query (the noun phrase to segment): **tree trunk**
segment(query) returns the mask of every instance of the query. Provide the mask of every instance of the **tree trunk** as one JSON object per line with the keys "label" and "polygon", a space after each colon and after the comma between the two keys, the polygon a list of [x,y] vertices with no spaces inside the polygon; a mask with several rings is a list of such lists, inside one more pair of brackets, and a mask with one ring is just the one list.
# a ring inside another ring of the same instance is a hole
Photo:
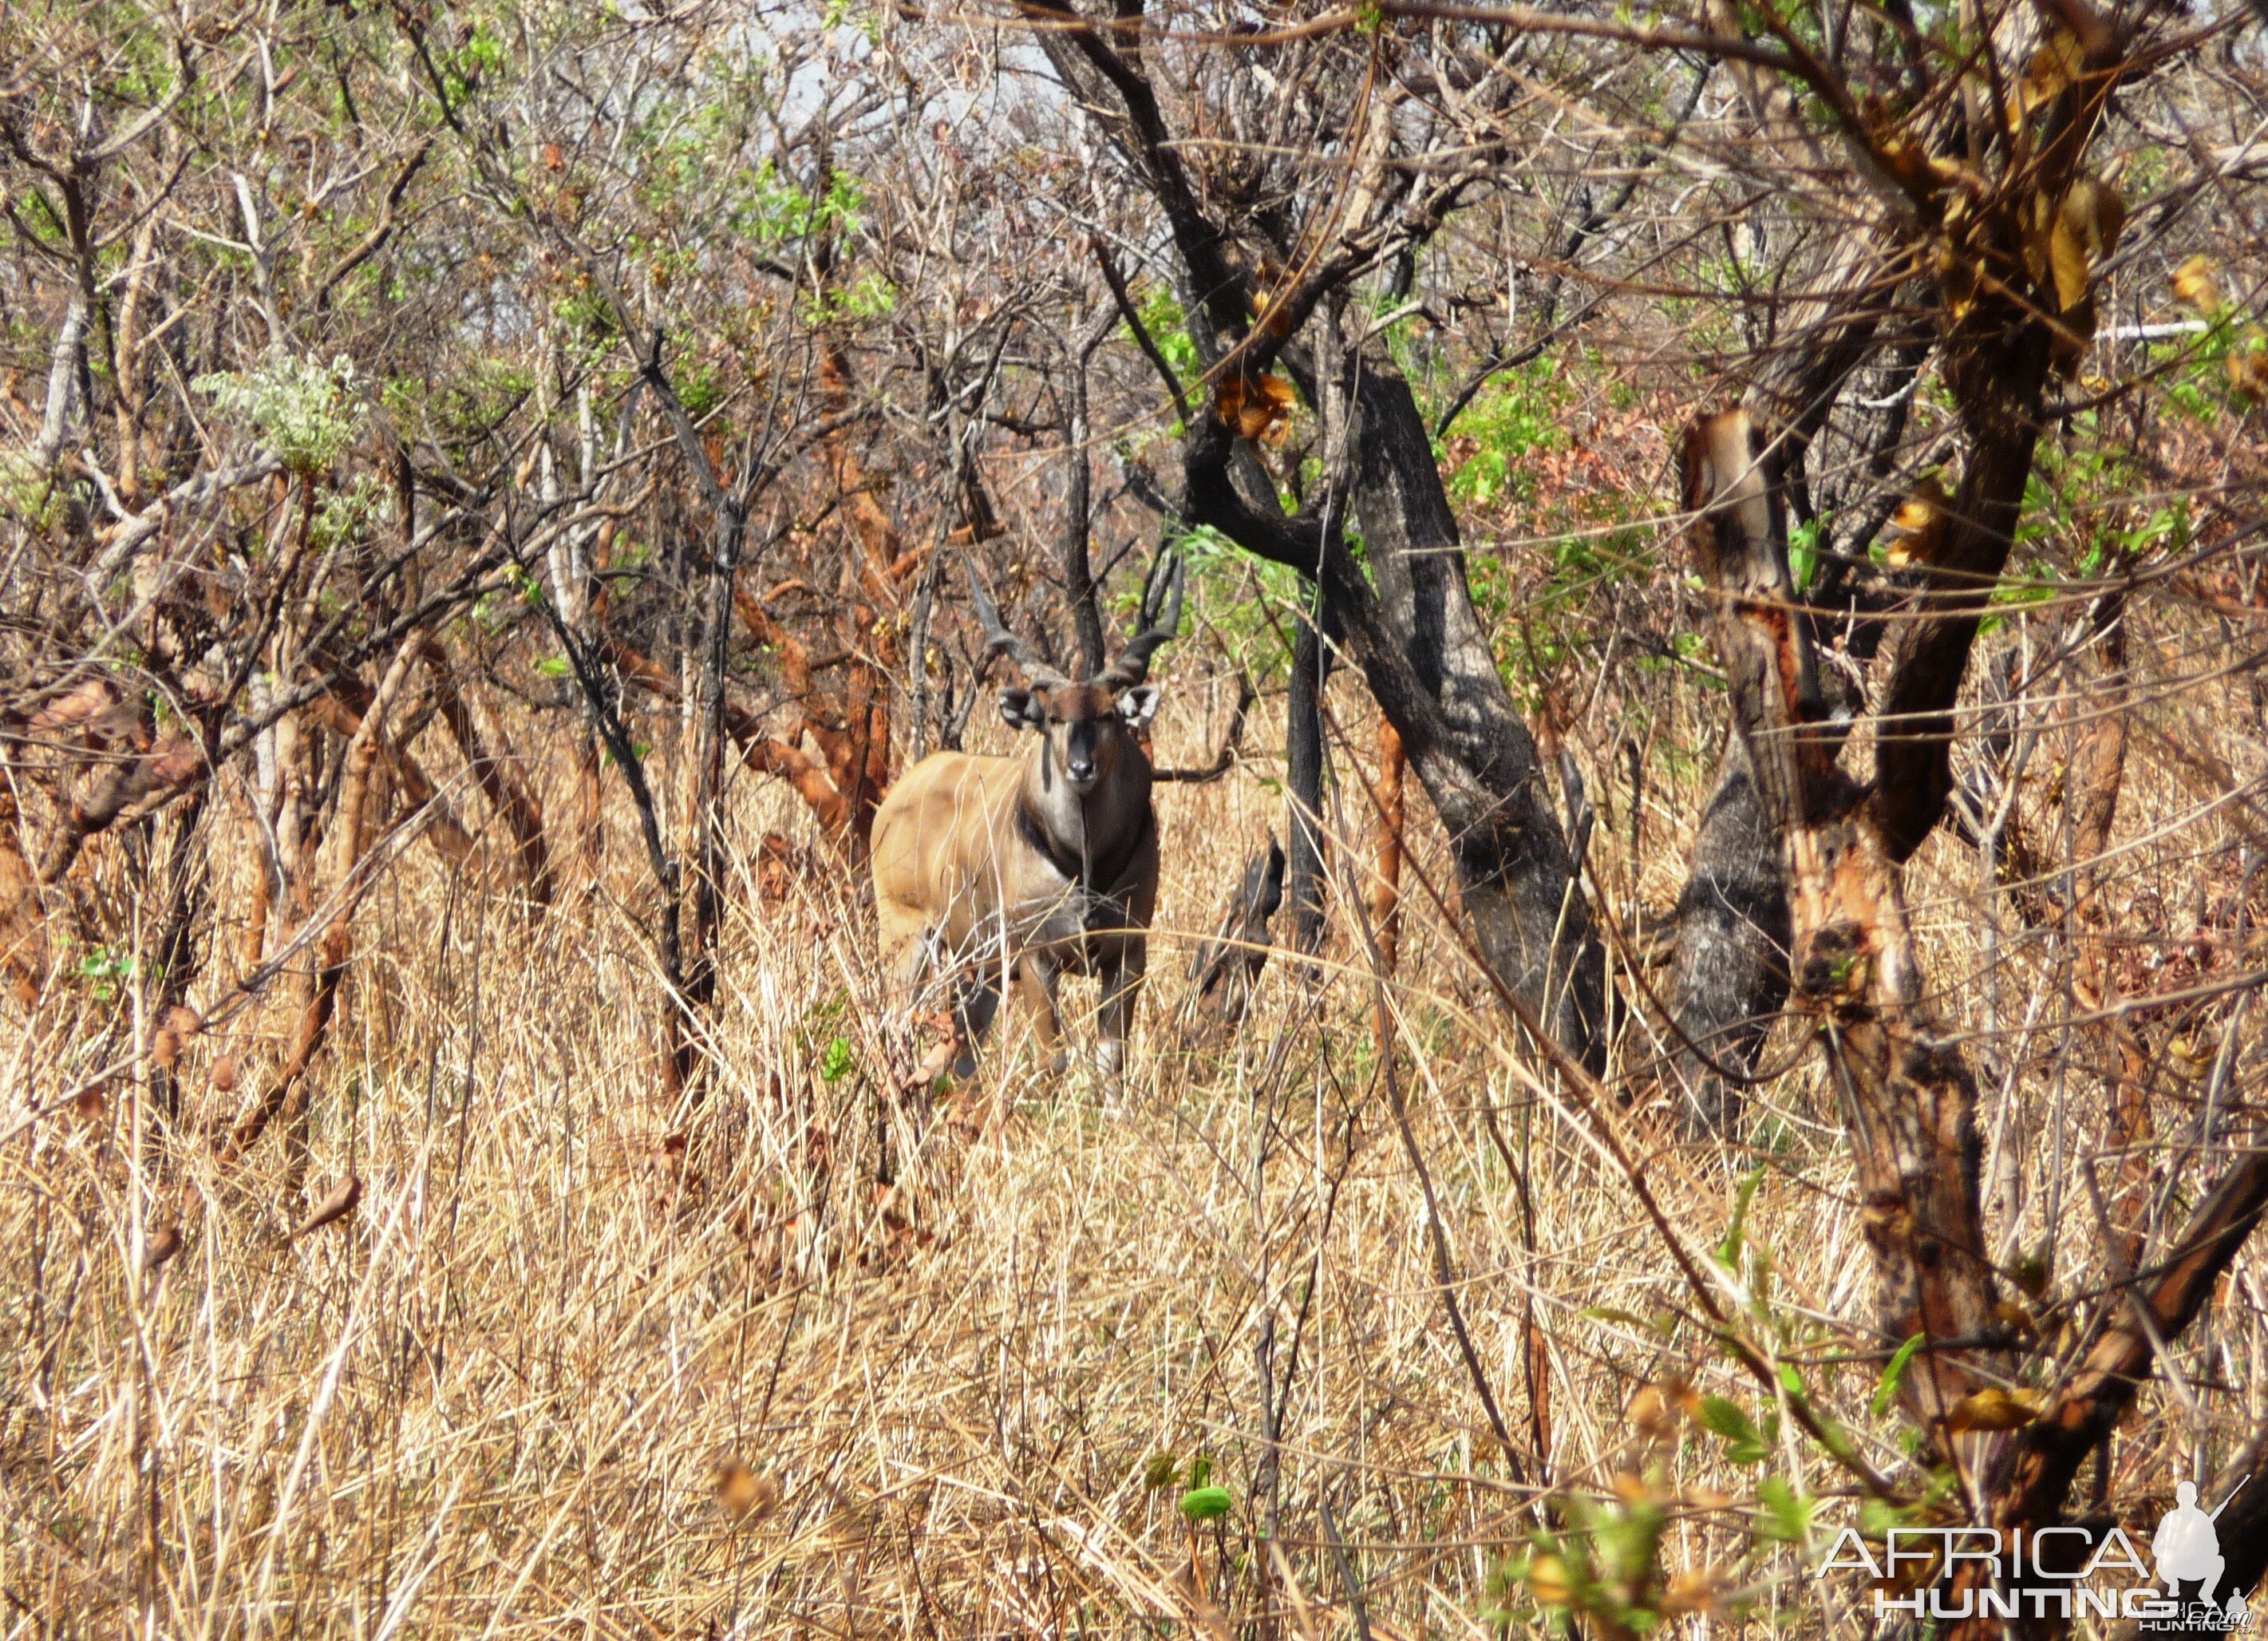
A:
{"label": "tree trunk", "polygon": [[1355,504],[1376,589],[1357,581],[1351,563],[1325,567],[1324,585],[1354,653],[1447,832],[1462,905],[1490,964],[1530,1017],[1589,1065],[1604,1063],[1603,960],[1529,732],[1513,705],[1472,600],[1462,543],[1424,423],[1407,383],[1388,367],[1363,359],[1354,395],[1358,418]]}
{"label": "tree trunk", "polygon": [[[2146,1292],[2127,1286],[2128,1305],[2092,1343],[2036,1421],[1995,1441],[1981,1466],[1993,1526],[2001,1529],[2036,1528],[2060,1522],[2064,1500],[2084,1461],[2105,1440],[2152,1375],[2157,1341],[2176,1341],[2211,1299],[2215,1287],[2268,1209],[2268,1150],[2244,1152],[2200,1203],[2161,1262]],[[2268,1488],[2256,1470],[2251,1484],[2232,1502],[2219,1527],[2227,1557],[2222,1589],[2251,1590],[2268,1567]],[[1999,1623],[1978,1619],[1950,1627],[1946,1634],[1955,1641],[1999,1641]],[[1984,1563],[1964,1568],[1977,1582],[1990,1578],[1992,1566]]]}
{"label": "tree trunk", "polygon": [[[1284,517],[1270,497],[1248,497],[1233,475],[1249,451],[1213,403],[1193,407],[1153,342],[1148,350],[1184,413],[1182,517],[1213,527],[1244,549],[1319,579],[1325,602],[1447,831],[1462,905],[1482,952],[1521,1014],[1590,1066],[1605,1063],[1604,964],[1557,814],[1538,773],[1533,740],[1504,685],[1469,591],[1462,542],[1436,462],[1431,432],[1404,379],[1374,344],[1302,372],[1337,386],[1336,372],[1351,375],[1352,501],[1367,550],[1367,575],[1344,542],[1344,509],[1336,484],[1324,516]],[[1307,282],[1298,307],[1270,308],[1274,322],[1256,333],[1248,326],[1263,294],[1229,256],[1230,234],[1211,217],[1182,160],[1144,63],[1138,20],[1113,43],[1076,11],[1042,0],[1026,0],[1023,10],[1045,23],[1036,40],[1064,85],[1108,140],[1122,147],[1160,208],[1181,261],[1189,332],[1207,370],[1243,379],[1268,366],[1351,271]]]}
{"label": "tree trunk", "polygon": [[1217,414],[1199,416],[1185,452],[1185,517],[1217,529],[1247,550],[1319,578],[1326,605],[1447,830],[1462,903],[1483,953],[1521,1012],[1589,1066],[1604,1064],[1603,959],[1530,734],[1509,696],[1471,598],[1462,543],[1424,423],[1407,383],[1391,366],[1365,357],[1356,386],[1354,509],[1367,548],[1368,577],[1354,563],[1338,533],[1309,518],[1289,519],[1251,504],[1230,475],[1235,441]]}
{"label": "tree trunk", "polygon": [[1880,720],[1871,809],[1889,860],[1902,863],[1915,852],[1940,820],[1951,790],[1952,710],[1984,610],[2007,558],[2033,461],[2049,365],[2049,346],[2035,323],[1997,344],[1972,336],[1948,347],[1948,380],[1959,404],[1968,451],[1960,485],[1947,512],[1942,544],[1910,619],[1896,625],[1887,646],[1888,681],[1875,711]]}
{"label": "tree trunk", "polygon": [[223,1163],[239,1161],[278,1118],[295,1130],[306,1112],[306,1076],[335,1023],[339,994],[351,952],[351,919],[372,879],[365,865],[372,772],[379,765],[387,717],[413,666],[429,649],[422,635],[412,634],[397,651],[347,747],[332,826],[334,911],[316,942],[314,968],[306,979],[285,1057],[222,1148]]}
{"label": "tree trunk", "polygon": [[[1714,791],[1704,813],[1679,905],[1668,1002],[1675,1028],[1668,1049],[1680,1130],[1689,1140],[1727,1136],[1738,1125],[1744,1103],[1739,1079],[1749,1073],[1787,995],[1790,925],[1786,876],[1771,821],[1761,808],[1744,740],[1734,728],[1728,734]],[[1778,442],[1777,460],[1790,499],[1806,519],[1814,517],[1808,458],[1849,384],[1866,365],[1881,330],[1886,259],[1881,247],[1862,235],[1847,239],[1812,297],[1792,315],[1791,329],[1801,343],[1779,350],[1743,399],[1753,418]],[[1829,480],[1830,505],[1866,474],[1855,460],[1844,460]],[[1853,600],[1837,573],[1816,589],[1816,601]],[[1909,396],[1896,394],[1886,411],[1891,439],[1903,426]],[[1815,643],[1822,641],[1821,614],[1806,614]],[[1866,541],[1843,542],[1845,551],[1864,552]]]}
{"label": "tree trunk", "polygon": [[511,834],[515,867],[530,898],[536,905],[549,905],[554,896],[549,857],[541,806],[507,760],[499,758],[468,702],[456,683],[451,661],[437,638],[428,645],[429,672],[437,707],[482,793]]}
{"label": "tree trunk", "polygon": [[1738,1127],[1744,1098],[1737,1078],[1749,1073],[1789,990],[1790,911],[1778,838],[1760,805],[1746,740],[1735,729],[1727,734],[1717,785],[1694,843],[1690,874],[1677,907],[1676,940],[1669,985],[1675,1029],[1668,1049],[1678,1124],[1689,1140],[1727,1136]]}
{"label": "tree trunk", "polygon": [[1787,563],[1779,492],[1757,462],[1764,451],[1743,412],[1711,416],[1688,436],[1686,504],[1703,514],[1692,533],[1696,560],[1712,592],[1716,645],[1730,679],[1733,706],[1761,804],[1784,852],[1792,903],[1792,979],[1798,1004],[1815,1024],[1850,1137],[1878,1280],[1877,1323],[1886,1346],[1921,1335],[1933,1343],[1903,1378],[1900,1394],[1918,1424],[1936,1432],[1948,1409],[1989,1379],[2012,1371],[1982,1219],[1975,1085],[1965,1062],[1928,1006],[1891,845],[1861,790],[1836,766],[1840,736],[1822,700],[1809,631],[1800,617]]}
{"label": "tree trunk", "polygon": [[45,918],[40,901],[38,882],[22,847],[20,818],[16,795],[14,769],[0,763],[0,970],[20,1007],[27,1011],[35,1006],[47,975],[48,960]]}

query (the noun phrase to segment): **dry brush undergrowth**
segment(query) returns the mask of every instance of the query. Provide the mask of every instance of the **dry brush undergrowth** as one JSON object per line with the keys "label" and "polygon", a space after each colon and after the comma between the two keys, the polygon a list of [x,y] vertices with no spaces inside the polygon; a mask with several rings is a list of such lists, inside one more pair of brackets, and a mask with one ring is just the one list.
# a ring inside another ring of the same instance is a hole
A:
{"label": "dry brush undergrowth", "polygon": [[[1448,1321],[1421,1181],[1380,1071],[1373,991],[1343,893],[1322,968],[1272,962],[1250,1019],[1228,1036],[1190,1027],[1183,968],[1246,852],[1282,814],[1263,761],[1216,784],[1161,790],[1167,877],[1127,1114],[1108,1122],[1086,1079],[1049,1080],[1012,1048],[988,1069],[999,1119],[984,1128],[884,1096],[885,1036],[867,916],[845,874],[815,854],[779,898],[759,881],[765,826],[794,825],[790,798],[745,778],[706,1100],[674,1113],[656,1096],[655,978],[624,813],[600,882],[545,909],[413,848],[363,909],[344,1026],[319,1064],[304,1156],[273,1143],[230,1172],[193,1139],[280,1050],[283,1010],[225,1016],[180,1050],[181,1117],[161,1122],[135,979],[91,973],[11,1027],[0,1180],[4,1632],[12,1635],[1106,1635],[1128,1633],[1478,1635],[1519,1598],[1500,1571],[1575,1501],[1648,1496],[1666,1507],[1671,1608],[1847,1628],[1720,1439],[1679,1418],[1681,1381],[1771,1414],[1708,1343],[1638,1199],[1595,1140],[1611,1126],[1689,1247],[1717,1247],[1751,1169],[1762,1168],[1736,1271],[1769,1338],[1895,1467],[1895,1423],[1865,1417],[1880,1358],[1838,1345],[1871,1281],[1830,1096],[1793,1029],[1775,1036],[1739,1144],[1683,1146],[1650,1110],[1595,1110],[1529,1076],[1429,887],[1447,885],[1438,833],[1416,821],[1395,1004],[1401,1089],[1444,1233],[1486,1403]],[[2122,1188],[2050,953],[1948,835],[1917,863],[1916,915],[1982,1057],[1999,1223],[2027,1250],[2056,1225],[2076,1282],[2098,1237],[2076,1169]],[[2249,798],[2198,791],[2198,756],[2256,779],[2252,710],[2241,680],[2179,701],[2179,744],[2135,738],[2117,834],[2120,911],[2145,957],[2228,966]],[[1638,909],[1667,903],[1711,773],[1720,696],[1670,666],[1646,762],[1644,862],[1629,859],[1628,780],[1614,739],[1574,737],[1599,809],[1590,875],[1633,953],[1646,944]],[[2214,1435],[2227,1453],[2261,1416],[2264,1277],[2254,1253],[2179,1352]],[[2097,1495],[2118,1513],[2164,1493],[2204,1428],[2153,1387]],[[1341,873],[1368,860],[1367,702],[1336,691]],[[1761,1464],[1830,1522],[1848,1518],[1843,1478],[1787,1432]],[[2021,811],[2051,826],[2073,699],[2052,695]],[[1170,762],[1209,746],[1204,689],[1189,688],[1160,736]],[[286,1236],[335,1181],[352,1175],[362,1195],[338,1222]],[[102,839],[92,892],[130,896],[139,864]],[[240,862],[217,858],[221,942],[241,913]],[[1191,1527],[1178,1506],[1204,1485],[1226,1489],[1227,1513]],[[563,792],[571,761],[535,759],[537,785]],[[2251,1099],[2250,1038],[2228,1099]]]}

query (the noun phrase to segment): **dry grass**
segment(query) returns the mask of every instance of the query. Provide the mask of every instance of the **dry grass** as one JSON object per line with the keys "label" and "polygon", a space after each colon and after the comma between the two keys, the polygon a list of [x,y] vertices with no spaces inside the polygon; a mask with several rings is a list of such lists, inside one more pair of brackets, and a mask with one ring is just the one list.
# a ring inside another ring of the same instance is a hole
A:
{"label": "dry grass", "polygon": [[[1399,1004],[1403,1073],[1482,1371],[1514,1439],[1501,1448],[1447,1327],[1419,1182],[1389,1115],[1363,976],[1270,965],[1254,1018],[1228,1041],[1182,1047],[1183,954],[1281,800],[1249,774],[1161,795],[1167,850],[1160,934],[1124,1119],[1107,1123],[1085,1078],[1050,1083],[1011,1044],[989,1084],[1007,1115],[979,1137],[880,1097],[878,991],[865,915],[827,873],[775,907],[738,885],[703,1105],[672,1113],[653,1097],[655,979],[636,919],[646,899],[622,816],[602,893],[542,913],[412,850],[363,911],[345,1022],[321,1062],[304,1161],[274,1141],[232,1175],[158,1122],[147,1071],[26,1127],[21,1115],[134,1047],[134,995],[82,982],[11,1034],[0,1173],[0,1581],[7,1635],[479,1636],[1351,1634],[1356,1589],[1373,1637],[1487,1634],[1498,1568],[1552,1517],[1540,1497],[1611,1497],[1617,1475],[1646,1469],[1673,1514],[1662,1559],[1746,1591],[1757,1619],[1845,1629],[1791,1548],[1755,1539],[1756,1475],[1777,1473],[1847,1519],[1845,1482],[1790,1438],[1761,1471],[1729,1466],[1697,1431],[1652,1448],[1624,1410],[1646,1381],[1679,1374],[1758,1404],[1704,1334],[1635,1196],[1592,1141],[1599,1121],[1624,1131],[1688,1246],[1714,1246],[1747,1168],[1769,1164],[1750,1224],[1773,1269],[1753,1330],[1772,1350],[1810,1358],[1863,1351],[1872,1280],[1817,1061],[1784,1030],[1742,1145],[1681,1150],[1644,1109],[1592,1114],[1538,1099],[1446,925],[1412,881]],[[1917,872],[1914,898],[1980,1053],[2002,1198],[2032,1246],[2057,1211],[2064,1280],[2089,1281],[2095,1238],[2071,1180],[2104,1121],[2056,996],[2016,1034],[2051,965],[2037,942],[2004,937],[1990,968],[1973,857],[1942,843]],[[2152,1395],[2115,1454],[2112,1509],[2164,1494],[2195,1440],[2219,1460],[2260,1415],[2264,1314],[2257,1251],[2182,1356],[2208,1415],[2192,1430]],[[1675,684],[1650,769],[1644,902],[1671,901],[1706,774],[1711,697]],[[2139,840],[2132,885],[2175,892],[2226,827],[2143,747],[2119,835]],[[192,1118],[229,1109],[211,1067],[273,1056],[282,1010],[245,1013],[183,1056]],[[1234,1507],[1194,1533],[1144,1471],[1160,1453],[1209,1457]],[[1881,1466],[1900,1462],[1894,1424],[1867,1417],[1874,1361],[1809,1370]],[[1632,878],[1618,762],[1601,760],[1598,878],[1618,895]],[[365,1182],[351,1216],[292,1242],[284,1233],[349,1170]],[[144,1276],[142,1255],[187,1200],[198,1206],[180,1255]],[[745,843],[791,818],[778,792],[747,790]],[[114,851],[91,868],[103,894],[129,894],[136,865]],[[1170,756],[1204,742],[1186,703],[1162,738]],[[1424,834],[1416,869],[1443,882],[1438,837]]]}

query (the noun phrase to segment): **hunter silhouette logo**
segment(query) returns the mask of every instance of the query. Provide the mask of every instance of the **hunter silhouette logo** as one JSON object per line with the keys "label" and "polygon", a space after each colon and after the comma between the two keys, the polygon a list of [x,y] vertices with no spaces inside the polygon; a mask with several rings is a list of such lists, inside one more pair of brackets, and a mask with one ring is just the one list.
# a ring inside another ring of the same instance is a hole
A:
{"label": "hunter silhouette logo", "polygon": [[[2240,1483],[2210,1514],[2198,1505],[2198,1485],[2184,1479],[2148,1544],[2156,1578],[2124,1527],[2099,1530],[2072,1524],[2009,1529],[1972,1526],[1895,1526],[1885,1532],[1880,1560],[1856,1527],[1844,1527],[1814,1576],[1862,1571],[1873,1580],[1871,1608],[1877,1619],[1898,1613],[1940,1622],[1980,1617],[2124,1620],[2139,1631],[2250,1631],[2255,1623],[2241,1588],[2220,1593],[2227,1564],[2219,1540],[2217,1519],[2249,1483]],[[1980,1564],[1962,1577],[1962,1563]]]}
{"label": "hunter silhouette logo", "polygon": [[[2158,1576],[2168,1598],[2179,1601],[2183,1583],[2197,1582],[2196,1599],[2211,1604],[2218,1593],[2226,1563],[2220,1548],[2216,1523],[2235,1492],[2209,1514],[2198,1506],[2196,1483],[2184,1480],[2176,1484],[2176,1506],[2163,1518],[2151,1544]],[[2242,1590],[2231,1592],[2225,1612],[2228,1622],[2241,1623],[2247,1610]]]}

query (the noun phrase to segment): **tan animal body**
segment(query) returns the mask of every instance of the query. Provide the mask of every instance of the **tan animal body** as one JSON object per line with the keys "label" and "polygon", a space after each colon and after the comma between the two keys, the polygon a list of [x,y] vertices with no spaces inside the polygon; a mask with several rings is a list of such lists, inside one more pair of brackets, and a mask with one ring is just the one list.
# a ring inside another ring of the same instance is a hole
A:
{"label": "tan animal body", "polygon": [[1155,712],[1159,692],[1145,681],[1150,657],[1179,623],[1182,568],[1162,557],[1145,592],[1142,630],[1101,674],[1081,682],[1065,679],[1006,629],[971,575],[972,591],[993,651],[1016,659],[1029,687],[1004,688],[998,706],[1012,727],[1035,732],[1030,751],[1014,757],[939,752],[906,770],[876,813],[871,858],[882,953],[908,1001],[931,976],[951,984],[956,1037],[919,1074],[974,1071],[973,1052],[1011,982],[1032,1010],[1042,1042],[1063,1063],[1057,982],[1066,971],[1099,979],[1100,1066],[1111,1100],[1121,1091],[1125,1042],[1146,964],[1146,931],[1155,908],[1160,857],[1150,763],[1138,737]]}

